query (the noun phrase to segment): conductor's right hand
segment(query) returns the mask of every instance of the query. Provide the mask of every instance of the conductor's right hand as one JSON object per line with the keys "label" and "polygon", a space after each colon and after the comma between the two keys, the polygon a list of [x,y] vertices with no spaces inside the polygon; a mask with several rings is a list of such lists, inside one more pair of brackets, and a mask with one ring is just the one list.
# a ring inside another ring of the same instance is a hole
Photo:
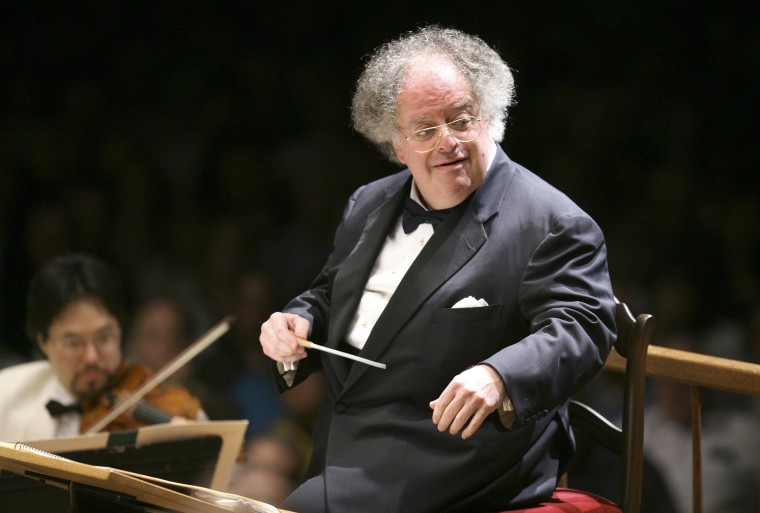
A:
{"label": "conductor's right hand", "polygon": [[260,341],[264,353],[274,360],[287,364],[299,361],[307,356],[305,349],[298,345],[295,335],[307,340],[310,327],[310,322],[306,319],[294,314],[277,312],[272,314],[268,320],[261,325]]}

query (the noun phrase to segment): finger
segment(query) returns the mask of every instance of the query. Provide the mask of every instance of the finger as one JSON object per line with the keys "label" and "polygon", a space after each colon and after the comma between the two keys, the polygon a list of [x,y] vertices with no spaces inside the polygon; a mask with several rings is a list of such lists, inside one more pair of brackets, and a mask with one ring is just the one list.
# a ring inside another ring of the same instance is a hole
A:
{"label": "finger", "polygon": [[262,349],[265,355],[275,360],[280,360],[278,352],[276,349],[276,342],[275,344],[276,337],[269,333],[267,328],[263,325],[259,339]]}
{"label": "finger", "polygon": [[307,319],[297,316],[292,320],[292,330],[295,335],[303,339],[307,339],[309,334],[310,323]]}
{"label": "finger", "polygon": [[438,425],[440,422],[446,408],[450,402],[451,398],[451,394],[447,394],[447,391],[445,391],[439,398],[435,400],[430,403],[433,410],[432,419],[434,424]]}
{"label": "finger", "polygon": [[462,439],[467,439],[473,435],[479,428],[487,417],[488,413],[485,409],[480,409],[475,412],[466,428],[462,432]]}
{"label": "finger", "polygon": [[300,338],[306,340],[309,333],[310,323],[305,319],[298,316],[289,319],[288,339],[294,344],[289,346],[293,352],[293,354],[300,356],[300,358],[305,358],[308,354],[305,348],[299,345],[297,338]]}
{"label": "finger", "polygon": [[295,353],[300,346],[298,346],[296,337],[291,330],[291,326],[287,323],[282,322],[276,325],[274,329],[274,335],[279,346],[284,350],[286,350],[291,353]]}
{"label": "finger", "polygon": [[[295,333],[300,332],[308,332],[309,322],[297,316],[283,316],[278,319],[274,329],[274,334],[277,340],[277,344],[284,356],[294,361],[306,357],[306,352],[304,348],[299,345]],[[305,322],[305,328],[299,320]]]}
{"label": "finger", "polygon": [[472,409],[466,403],[455,415],[449,427],[449,432],[451,435],[455,435],[466,425],[473,413]]}
{"label": "finger", "polygon": [[437,424],[438,430],[442,432],[450,428],[463,406],[463,402],[459,398],[454,398],[454,400],[449,403],[443,411]]}
{"label": "finger", "polygon": [[289,362],[294,362],[305,358],[307,354],[305,349],[297,345],[294,347],[285,341],[281,341],[280,349],[280,353],[285,360]]}

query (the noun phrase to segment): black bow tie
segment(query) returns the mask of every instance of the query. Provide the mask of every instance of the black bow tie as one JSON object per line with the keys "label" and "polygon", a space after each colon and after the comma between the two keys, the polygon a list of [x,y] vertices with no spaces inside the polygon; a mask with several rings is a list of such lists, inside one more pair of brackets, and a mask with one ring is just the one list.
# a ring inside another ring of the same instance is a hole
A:
{"label": "black bow tie", "polygon": [[408,234],[414,231],[421,223],[430,223],[435,230],[436,225],[443,221],[451,209],[446,209],[430,211],[426,210],[410,197],[407,197],[403,215],[402,225],[405,233]]}
{"label": "black bow tie", "polygon": [[68,405],[64,405],[59,402],[55,400],[51,400],[45,405],[48,411],[52,417],[58,417],[67,413],[73,412],[82,413],[82,408],[79,404],[75,403]]}

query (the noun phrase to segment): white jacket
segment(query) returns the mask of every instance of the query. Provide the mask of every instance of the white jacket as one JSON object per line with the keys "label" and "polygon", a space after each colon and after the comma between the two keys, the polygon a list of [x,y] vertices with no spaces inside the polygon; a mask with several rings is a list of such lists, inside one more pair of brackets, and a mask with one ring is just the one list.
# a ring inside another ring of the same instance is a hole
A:
{"label": "white jacket", "polygon": [[0,369],[0,441],[8,442],[51,439],[58,435],[59,421],[50,416],[46,408],[47,402],[53,398],[60,400],[65,393],[47,360],[41,360]]}

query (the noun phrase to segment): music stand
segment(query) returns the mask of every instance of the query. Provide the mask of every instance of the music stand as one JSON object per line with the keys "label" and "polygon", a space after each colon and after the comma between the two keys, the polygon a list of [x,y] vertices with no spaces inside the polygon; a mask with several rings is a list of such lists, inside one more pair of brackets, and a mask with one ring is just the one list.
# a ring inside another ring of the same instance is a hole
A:
{"label": "music stand", "polygon": [[[171,482],[224,491],[229,483],[233,467],[241,449],[247,421],[218,421],[173,425],[169,424],[145,427],[138,430],[115,433],[99,433],[94,435],[30,442],[26,444],[42,451],[58,455],[87,466],[108,467],[143,477],[151,477]],[[0,502],[14,512],[34,511],[69,512],[67,504],[71,494],[67,487],[51,486],[49,480],[39,476],[36,480],[28,479],[29,473],[0,472]],[[112,501],[113,494],[90,489],[85,485],[78,485],[79,508],[102,508],[94,511],[136,511],[134,501],[119,500],[104,509],[104,501]]]}
{"label": "music stand", "polygon": [[[72,461],[19,443],[13,444],[0,442],[0,469],[5,473],[13,473],[45,484],[47,488],[58,490],[58,501],[43,510],[47,513],[100,513],[106,511],[110,513],[227,513],[231,511],[255,513],[283,513],[271,505],[243,497],[196,486],[172,482],[107,467],[99,467]],[[26,508],[25,504],[13,505],[13,511],[40,511]],[[9,505],[3,500],[4,509]]]}

